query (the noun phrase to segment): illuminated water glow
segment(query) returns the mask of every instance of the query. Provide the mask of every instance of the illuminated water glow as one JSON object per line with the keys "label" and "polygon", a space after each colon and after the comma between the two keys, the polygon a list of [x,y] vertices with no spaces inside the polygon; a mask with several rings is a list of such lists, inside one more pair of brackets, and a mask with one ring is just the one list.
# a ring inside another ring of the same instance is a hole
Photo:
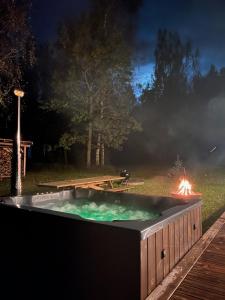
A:
{"label": "illuminated water glow", "polygon": [[160,216],[159,214],[151,211],[142,210],[138,209],[130,208],[120,204],[110,203],[101,203],[91,202],[85,199],[81,200],[77,200],[73,203],[67,201],[67,202],[50,203],[40,206],[43,208],[66,213],[78,215],[83,218],[91,220],[101,221],[130,220],[152,220]]}

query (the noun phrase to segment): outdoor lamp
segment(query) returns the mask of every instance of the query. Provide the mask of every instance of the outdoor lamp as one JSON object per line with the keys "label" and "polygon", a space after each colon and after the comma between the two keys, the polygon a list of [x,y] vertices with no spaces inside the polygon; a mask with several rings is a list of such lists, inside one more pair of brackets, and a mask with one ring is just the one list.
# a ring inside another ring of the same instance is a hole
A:
{"label": "outdoor lamp", "polygon": [[19,89],[15,89],[14,92],[15,96],[19,97],[18,98],[17,113],[17,127],[16,146],[16,153],[17,151],[16,160],[16,168],[15,184],[14,182],[15,186],[13,188],[15,191],[16,195],[21,195],[22,190],[21,171],[21,155],[20,151],[21,147],[21,136],[20,121],[21,105],[20,100],[24,95],[24,91],[23,91]]}
{"label": "outdoor lamp", "polygon": [[17,89],[16,90],[15,88],[14,93],[17,97],[21,97],[21,99],[24,95],[24,91]]}

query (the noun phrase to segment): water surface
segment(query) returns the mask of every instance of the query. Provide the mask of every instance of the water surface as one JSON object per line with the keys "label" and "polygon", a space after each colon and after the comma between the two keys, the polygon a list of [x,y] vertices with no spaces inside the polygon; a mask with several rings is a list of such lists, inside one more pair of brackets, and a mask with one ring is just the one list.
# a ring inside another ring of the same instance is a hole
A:
{"label": "water surface", "polygon": [[125,205],[114,203],[101,203],[90,201],[86,199],[79,199],[72,203],[68,201],[59,202],[55,203],[50,203],[42,205],[39,207],[56,211],[78,215],[83,218],[91,220],[102,221],[130,220],[152,220],[158,217],[160,215],[155,212],[126,207]]}

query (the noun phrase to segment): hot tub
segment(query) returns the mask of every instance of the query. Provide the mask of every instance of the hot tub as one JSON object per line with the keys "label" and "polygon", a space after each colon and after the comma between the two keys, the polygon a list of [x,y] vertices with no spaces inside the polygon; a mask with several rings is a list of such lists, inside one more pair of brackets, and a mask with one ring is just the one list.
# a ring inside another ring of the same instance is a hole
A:
{"label": "hot tub", "polygon": [[[120,300],[145,299],[195,243],[202,236],[201,217],[201,200],[195,199],[186,201],[168,197],[145,196],[125,193],[116,193],[77,189],[39,195],[5,198],[0,198],[1,254],[1,286],[6,288],[10,282],[11,288],[6,290],[8,294],[16,290],[18,297],[30,299],[38,298],[59,299],[115,299]],[[86,199],[98,204],[106,202],[125,206],[134,209],[152,212],[157,216],[150,220],[122,220],[114,217],[113,221],[95,221],[73,214],[52,210],[52,204],[60,204],[66,201],[73,203]],[[4,293],[3,288],[0,293]]]}

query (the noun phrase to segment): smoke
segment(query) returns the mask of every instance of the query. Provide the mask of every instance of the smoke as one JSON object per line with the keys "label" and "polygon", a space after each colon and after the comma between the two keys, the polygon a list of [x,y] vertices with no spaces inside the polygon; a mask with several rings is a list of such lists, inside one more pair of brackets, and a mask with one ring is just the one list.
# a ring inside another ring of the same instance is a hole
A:
{"label": "smoke", "polygon": [[209,151],[209,161],[218,165],[225,164],[225,95],[221,95],[210,99],[208,104],[205,118],[204,135],[205,139],[208,140],[209,145],[211,148]]}
{"label": "smoke", "polygon": [[193,111],[190,111],[190,116],[181,120],[181,118],[177,117],[175,122],[177,125],[177,133],[179,136],[179,130],[185,132],[184,144],[182,148],[188,165],[195,166],[218,166],[225,165],[225,95],[219,95],[212,98],[207,102],[199,107],[200,108],[193,107]]}
{"label": "smoke", "polygon": [[[131,138],[131,143],[135,149],[136,156],[146,161],[159,161],[171,164],[175,161],[178,154],[187,167],[215,167],[225,165],[225,95],[221,94],[217,96],[207,99],[201,99],[194,95],[190,95],[190,98],[185,100],[180,99],[181,104],[172,109],[166,109],[163,113],[162,108],[167,104],[162,102],[159,106],[150,104],[151,109],[142,109],[139,115],[139,119],[143,126],[143,131],[138,133],[139,137],[133,140]],[[178,99],[168,99],[168,102],[173,101],[179,103]],[[134,151],[129,152],[134,154]]]}

